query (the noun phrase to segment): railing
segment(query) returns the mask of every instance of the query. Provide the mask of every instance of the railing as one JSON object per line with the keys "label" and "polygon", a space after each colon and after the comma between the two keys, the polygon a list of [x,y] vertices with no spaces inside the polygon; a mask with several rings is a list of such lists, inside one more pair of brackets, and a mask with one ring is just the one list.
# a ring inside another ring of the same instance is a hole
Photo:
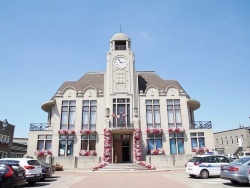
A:
{"label": "railing", "polygon": [[48,131],[52,130],[52,125],[47,123],[31,123],[30,126],[30,131]]}
{"label": "railing", "polygon": [[190,122],[190,129],[212,129],[212,125],[211,121],[192,121],[194,122]]}
{"label": "railing", "polygon": [[110,124],[110,128],[113,129],[129,129],[134,128],[134,127],[133,123],[124,123],[120,124]]}

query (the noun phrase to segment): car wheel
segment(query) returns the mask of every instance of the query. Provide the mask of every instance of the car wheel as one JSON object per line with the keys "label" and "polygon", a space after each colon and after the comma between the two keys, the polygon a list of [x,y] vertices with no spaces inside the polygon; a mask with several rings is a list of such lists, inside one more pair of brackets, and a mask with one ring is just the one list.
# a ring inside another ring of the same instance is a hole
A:
{"label": "car wheel", "polygon": [[33,185],[37,182],[35,181],[30,181],[28,183],[31,185]]}
{"label": "car wheel", "polygon": [[200,177],[203,179],[207,179],[209,176],[209,172],[206,170],[202,170],[200,173]]}
{"label": "car wheel", "polygon": [[239,184],[240,182],[234,180],[230,180],[231,182],[231,183],[235,184]]}
{"label": "car wheel", "polygon": [[188,175],[192,178],[195,178],[197,176],[195,175],[190,174]]}

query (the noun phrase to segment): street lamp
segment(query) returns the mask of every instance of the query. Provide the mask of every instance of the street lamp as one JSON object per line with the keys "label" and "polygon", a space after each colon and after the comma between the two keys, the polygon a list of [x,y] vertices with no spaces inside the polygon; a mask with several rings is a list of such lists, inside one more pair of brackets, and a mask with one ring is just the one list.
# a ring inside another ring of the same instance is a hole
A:
{"label": "street lamp", "polygon": [[8,124],[8,122],[6,118],[2,123],[2,127],[4,128],[0,129],[0,131],[3,130],[5,130],[7,128]]}

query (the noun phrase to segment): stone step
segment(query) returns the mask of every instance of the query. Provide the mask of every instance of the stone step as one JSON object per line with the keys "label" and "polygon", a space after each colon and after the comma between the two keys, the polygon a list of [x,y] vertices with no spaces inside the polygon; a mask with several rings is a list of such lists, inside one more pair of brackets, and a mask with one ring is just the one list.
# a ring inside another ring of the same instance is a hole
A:
{"label": "stone step", "polygon": [[97,169],[100,171],[138,171],[147,170],[149,169],[145,167],[138,164],[130,163],[116,163],[112,164],[109,164],[102,168]]}

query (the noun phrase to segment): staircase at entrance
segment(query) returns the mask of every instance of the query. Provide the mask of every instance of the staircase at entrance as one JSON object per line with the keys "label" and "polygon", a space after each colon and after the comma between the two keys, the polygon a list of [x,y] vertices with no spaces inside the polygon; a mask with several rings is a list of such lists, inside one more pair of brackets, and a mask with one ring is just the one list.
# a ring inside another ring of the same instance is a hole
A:
{"label": "staircase at entrance", "polygon": [[142,171],[149,170],[149,169],[145,167],[138,164],[132,163],[112,163],[114,164],[109,164],[102,168],[99,168],[98,171]]}

